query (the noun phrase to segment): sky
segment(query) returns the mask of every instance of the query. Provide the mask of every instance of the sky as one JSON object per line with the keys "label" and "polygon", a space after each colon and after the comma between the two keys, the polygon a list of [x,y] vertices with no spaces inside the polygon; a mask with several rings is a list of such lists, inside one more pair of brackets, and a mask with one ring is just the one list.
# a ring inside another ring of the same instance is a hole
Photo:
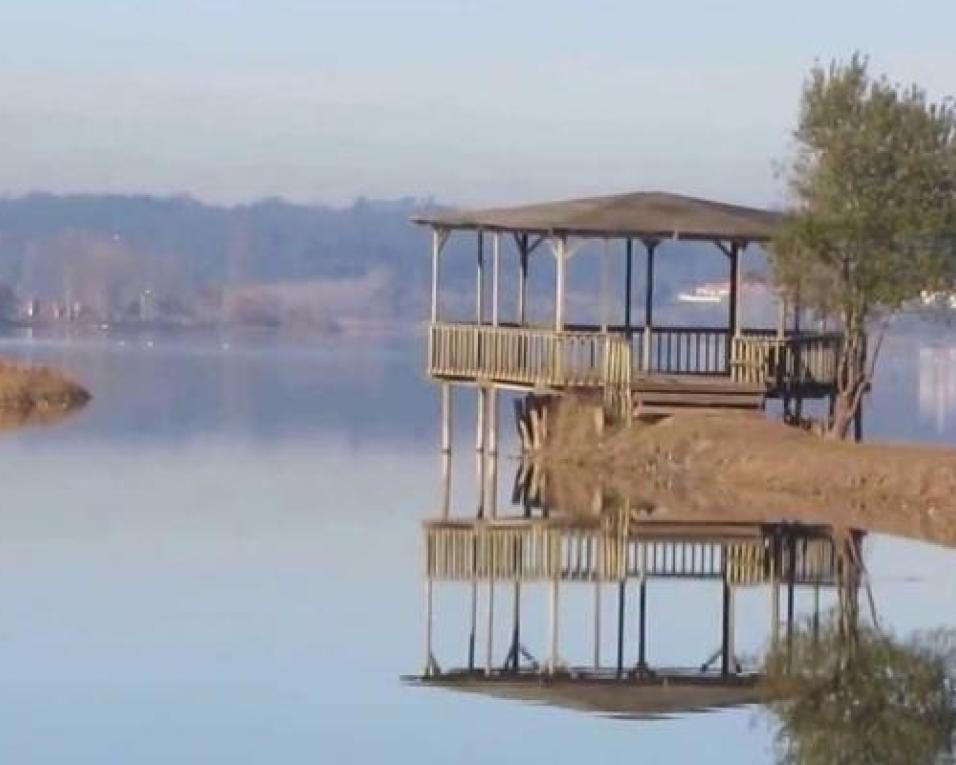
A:
{"label": "sky", "polygon": [[847,57],[857,49],[870,55],[873,69],[903,83],[918,82],[936,99],[956,92],[956,0],[803,0],[798,3],[761,0],[524,0],[311,1],[303,0],[0,0],[0,194],[17,195],[31,191],[184,194],[227,205],[275,195],[302,202],[344,205],[360,195],[376,198],[427,197],[458,205],[504,204],[635,190],[668,190],[751,204],[781,204],[786,190],[778,169],[789,155],[801,84],[814,62]]}

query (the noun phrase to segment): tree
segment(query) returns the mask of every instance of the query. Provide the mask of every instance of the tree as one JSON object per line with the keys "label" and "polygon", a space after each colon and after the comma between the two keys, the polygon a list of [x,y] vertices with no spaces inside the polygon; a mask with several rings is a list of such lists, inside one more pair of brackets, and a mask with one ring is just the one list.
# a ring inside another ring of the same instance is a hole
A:
{"label": "tree", "polygon": [[[836,400],[828,434],[844,439],[870,385],[888,320],[924,290],[952,289],[956,272],[956,112],[951,101],[932,103],[918,86],[902,87],[868,73],[868,60],[856,53],[849,62],[814,67],[804,85],[797,128],[794,133],[796,149],[786,173],[794,206],[773,245],[772,258],[779,285],[820,317],[833,318],[842,328],[845,340],[839,355]],[[875,341],[868,347],[868,334],[875,334]]]}
{"label": "tree", "polygon": [[779,724],[776,735],[777,761],[783,765],[872,765],[906,763],[931,765],[952,751],[956,732],[956,645],[954,632],[942,630],[915,634],[903,640],[869,626],[848,632],[840,620],[831,616],[816,628],[807,623],[796,630],[790,643],[783,641],[768,654],[763,667],[763,686],[769,709]]}

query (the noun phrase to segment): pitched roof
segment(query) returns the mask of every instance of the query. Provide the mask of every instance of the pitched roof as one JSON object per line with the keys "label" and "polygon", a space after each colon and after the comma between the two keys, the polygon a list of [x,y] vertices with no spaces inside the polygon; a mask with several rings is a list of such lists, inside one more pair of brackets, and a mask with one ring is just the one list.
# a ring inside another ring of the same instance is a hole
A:
{"label": "pitched roof", "polygon": [[760,242],[769,240],[783,217],[781,213],[662,192],[637,192],[632,193],[512,207],[422,215],[412,218],[413,222],[445,228],[556,234],[597,237],[672,238],[687,240],[734,240],[744,242]]}

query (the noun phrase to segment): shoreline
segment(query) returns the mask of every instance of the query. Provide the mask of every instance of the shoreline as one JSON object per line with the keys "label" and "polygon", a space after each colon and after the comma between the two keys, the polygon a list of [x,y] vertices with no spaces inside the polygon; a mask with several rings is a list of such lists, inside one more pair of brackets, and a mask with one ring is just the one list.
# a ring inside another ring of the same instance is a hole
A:
{"label": "shoreline", "polygon": [[757,415],[719,415],[679,414],[656,423],[596,432],[593,416],[582,406],[570,406],[556,418],[551,441],[539,455],[559,503],[569,508],[586,508],[597,490],[624,498],[657,518],[747,518],[752,520],[822,522],[956,547],[956,451],[945,447],[881,443],[832,442]]}

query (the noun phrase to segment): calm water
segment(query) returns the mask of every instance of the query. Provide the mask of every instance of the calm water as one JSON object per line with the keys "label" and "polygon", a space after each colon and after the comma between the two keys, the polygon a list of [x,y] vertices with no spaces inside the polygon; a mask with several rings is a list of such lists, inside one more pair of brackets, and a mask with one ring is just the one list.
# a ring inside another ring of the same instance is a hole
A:
{"label": "calm water", "polygon": [[[91,406],[65,423],[0,436],[0,668],[0,761],[15,763],[276,762],[572,762],[638,757],[647,762],[769,762],[772,728],[751,708],[636,722],[400,684],[400,675],[422,671],[421,519],[434,513],[438,503],[437,394],[422,378],[420,346],[372,347],[155,339],[48,341],[11,338],[0,342],[0,352],[68,367],[95,392]],[[865,429],[878,436],[956,444],[956,344],[902,341],[891,343]],[[956,559],[951,551],[919,543],[871,537],[864,544],[880,618],[899,632],[956,623]],[[694,664],[714,650],[720,606],[708,585],[663,585],[648,594],[654,625],[648,653],[654,661]],[[475,495],[471,450],[474,402],[463,394],[458,401],[455,506],[468,513]],[[459,662],[464,639],[462,593],[451,586],[436,596],[438,657]],[[766,598],[756,593],[740,598],[737,635],[741,653],[757,652],[766,637]],[[567,651],[587,656],[590,624],[567,607]],[[512,451],[510,411],[502,411],[503,454]],[[544,617],[525,642],[544,647]],[[495,641],[504,648],[507,626],[502,619]],[[531,602],[532,623],[544,606]],[[502,485],[508,485],[511,468],[504,463]]]}

